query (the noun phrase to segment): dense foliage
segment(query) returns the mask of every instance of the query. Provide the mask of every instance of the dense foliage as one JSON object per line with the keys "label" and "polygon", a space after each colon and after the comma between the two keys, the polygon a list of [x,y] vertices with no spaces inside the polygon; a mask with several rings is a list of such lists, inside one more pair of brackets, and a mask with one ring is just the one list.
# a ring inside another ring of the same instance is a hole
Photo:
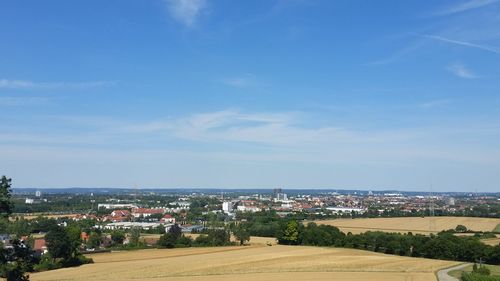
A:
{"label": "dense foliage", "polygon": [[12,213],[13,209],[13,204],[11,198],[11,179],[7,178],[6,176],[2,176],[0,180],[0,217],[5,218],[6,218]]}
{"label": "dense foliage", "polygon": [[[13,206],[10,193],[11,180],[4,176],[0,179],[0,221],[0,230],[5,230],[18,238],[11,240],[11,247],[7,248],[0,244],[0,276],[11,280],[20,281],[29,280],[29,276],[27,272],[47,270],[68,266],[74,266],[90,262],[92,262],[79,253],[78,248],[81,243],[80,237],[81,229],[77,224],[71,224],[66,227],[59,226],[56,220],[39,217],[38,219],[31,221],[20,219],[10,222],[7,219],[12,212]],[[29,239],[23,241],[16,239],[36,232],[46,232],[45,238],[47,245],[48,253],[41,258],[32,250]]]}
{"label": "dense foliage", "polygon": [[230,232],[224,229],[208,229],[205,233],[201,234],[193,240],[191,237],[186,236],[181,232],[181,228],[176,224],[170,228],[168,232],[161,236],[157,244],[158,247],[163,248],[185,247],[189,247],[194,246],[194,247],[217,246],[224,246],[231,245],[230,238]]}
{"label": "dense foliage", "polygon": [[277,237],[280,244],[323,246],[332,246],[352,248],[405,256],[420,257],[449,260],[473,262],[479,259],[491,264],[500,264],[500,245],[494,246],[485,245],[475,237],[464,237],[456,236],[449,232],[442,232],[437,235],[426,236],[420,235],[378,232],[367,232],[360,234],[344,234],[337,227],[310,223],[305,226],[297,222],[292,220],[284,226]]}
{"label": "dense foliage", "polygon": [[498,276],[488,276],[480,274],[474,273],[466,273],[464,272],[461,277],[461,280],[464,281],[500,281],[500,277]]}

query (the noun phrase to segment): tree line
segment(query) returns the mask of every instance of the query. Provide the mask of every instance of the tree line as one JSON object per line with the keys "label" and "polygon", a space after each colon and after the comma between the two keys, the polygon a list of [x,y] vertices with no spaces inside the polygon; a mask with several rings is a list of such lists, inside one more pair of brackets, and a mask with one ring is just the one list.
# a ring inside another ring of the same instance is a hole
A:
{"label": "tree line", "polygon": [[418,257],[469,262],[474,262],[480,259],[490,264],[500,264],[500,245],[494,246],[490,246],[483,243],[476,237],[470,237],[456,236],[450,231],[445,231],[441,232],[436,235],[432,234],[429,236],[409,233],[405,234],[395,233],[375,232],[369,231],[361,234],[343,233],[337,227],[326,225],[318,225],[314,223],[310,223],[304,225],[295,220],[291,220],[285,224],[278,232],[277,237],[279,244],[292,245],[329,246],[351,248],[404,256]]}
{"label": "tree line", "polygon": [[[80,233],[81,229],[77,227],[64,227],[60,226],[53,220],[41,220],[34,229],[47,230],[45,237],[48,253],[42,256],[36,255],[29,240],[12,239],[10,247],[5,247],[0,243],[0,277],[6,278],[9,281],[22,281],[29,280],[28,272],[45,270],[63,267],[80,265],[80,264],[92,262],[92,260],[85,257],[78,251],[81,241]],[[11,180],[4,176],[0,180],[0,227],[10,228],[10,224],[8,219],[12,212],[14,206],[11,199]],[[19,232],[23,232],[22,225],[17,225]]]}

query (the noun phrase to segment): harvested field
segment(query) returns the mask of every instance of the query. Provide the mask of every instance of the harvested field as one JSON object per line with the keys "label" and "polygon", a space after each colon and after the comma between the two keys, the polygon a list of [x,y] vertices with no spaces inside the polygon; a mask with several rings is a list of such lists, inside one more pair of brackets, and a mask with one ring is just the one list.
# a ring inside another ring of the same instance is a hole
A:
{"label": "harvested field", "polygon": [[263,280],[287,281],[294,280],[360,280],[375,281],[382,280],[393,281],[406,280],[421,281],[436,280],[434,272],[441,268],[452,266],[459,263],[454,262],[394,256],[364,251],[348,249],[295,246],[254,246],[149,250],[106,253],[89,255],[96,263],[75,268],[69,268],[32,274],[30,279],[35,281],[58,280],[91,280],[95,281],[132,280],[192,280],[209,281],[232,280],[246,281]]}
{"label": "harvested field", "polygon": [[[500,235],[498,234],[496,234],[494,238],[484,238],[480,239],[480,241],[487,245],[494,246],[500,244]],[[454,235],[458,236],[467,237],[473,237],[474,235],[474,233],[457,233]]]}
{"label": "harvested field", "polygon": [[475,231],[492,231],[500,223],[500,219],[494,218],[459,217],[402,217],[400,218],[370,218],[348,219],[343,219],[314,221],[318,224],[324,224],[333,225],[340,228],[344,232],[351,232],[356,234],[368,231],[398,232],[403,233],[410,232],[423,234],[436,233],[443,230],[453,229],[458,225],[464,225],[469,229]]}
{"label": "harvested field", "polygon": [[27,220],[30,220],[38,218],[40,216],[48,218],[55,218],[53,219],[68,217],[68,218],[72,218],[78,216],[78,214],[49,214],[37,213],[33,213],[31,214],[14,214],[8,219],[13,220],[14,220],[18,218],[23,218]]}
{"label": "harvested field", "polygon": [[277,243],[277,239],[273,237],[263,237],[251,236],[250,239],[249,243],[252,245],[269,245],[267,244],[276,245]]}
{"label": "harvested field", "polygon": [[494,246],[499,245],[500,243],[500,237],[496,237],[498,238],[493,238],[481,239],[481,243],[482,242],[487,245]]}
{"label": "harvested field", "polygon": [[[269,245],[267,244],[276,245],[277,243],[277,239],[272,237],[266,237],[251,236],[250,241],[245,244],[256,245]],[[141,234],[140,240],[148,243],[151,245],[155,245],[161,236],[160,234]],[[184,235],[193,238],[191,239],[196,239],[201,234],[197,234],[185,233]],[[231,236],[231,241],[234,242],[238,242],[235,236]]]}

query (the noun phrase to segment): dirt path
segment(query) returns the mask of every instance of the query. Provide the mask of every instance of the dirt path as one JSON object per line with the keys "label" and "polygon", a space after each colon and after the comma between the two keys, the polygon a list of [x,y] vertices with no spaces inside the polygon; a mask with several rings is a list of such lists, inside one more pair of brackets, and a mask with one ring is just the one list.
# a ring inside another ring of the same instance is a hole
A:
{"label": "dirt path", "polygon": [[456,278],[449,275],[448,273],[451,271],[455,270],[459,270],[468,266],[470,264],[464,263],[466,264],[463,264],[449,268],[443,269],[437,272],[438,280],[441,281],[458,281],[460,280]]}

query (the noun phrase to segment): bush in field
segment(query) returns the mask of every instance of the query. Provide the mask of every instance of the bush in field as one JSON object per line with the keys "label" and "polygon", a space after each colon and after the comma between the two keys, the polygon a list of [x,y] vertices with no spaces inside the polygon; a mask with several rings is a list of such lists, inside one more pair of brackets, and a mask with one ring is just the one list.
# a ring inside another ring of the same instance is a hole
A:
{"label": "bush in field", "polygon": [[139,242],[140,237],[141,229],[140,227],[133,227],[132,229],[131,227],[129,234],[130,234],[129,241],[129,245],[132,246],[136,246],[140,244]]}
{"label": "bush in field", "polygon": [[193,243],[193,239],[190,237],[188,237],[183,235],[177,239],[176,243],[176,247],[191,247]]}
{"label": "bush in field", "polygon": [[62,266],[61,262],[57,261],[56,262],[48,252],[47,254],[43,255],[39,263],[34,266],[34,270],[40,272],[40,271],[44,271],[56,269],[61,268]]}
{"label": "bush in field", "polygon": [[194,242],[194,245],[199,246],[221,246],[230,245],[230,236],[229,232],[223,229],[210,229],[206,235],[201,235],[196,238]]}
{"label": "bush in field", "polygon": [[463,272],[461,276],[461,280],[464,281],[500,281],[500,277],[496,276],[488,276],[475,273],[469,273]]}
{"label": "bush in field", "polygon": [[123,244],[123,242],[125,239],[125,235],[123,231],[118,230],[114,230],[111,234],[111,240],[112,240],[114,244]]}
{"label": "bush in field", "polygon": [[473,273],[480,274],[480,275],[489,276],[491,274],[490,270],[486,267],[485,266],[481,266],[478,268],[475,263],[473,269]]}
{"label": "bush in field", "polygon": [[467,227],[463,225],[457,225],[455,229],[456,232],[460,233],[464,233],[468,231]]}

